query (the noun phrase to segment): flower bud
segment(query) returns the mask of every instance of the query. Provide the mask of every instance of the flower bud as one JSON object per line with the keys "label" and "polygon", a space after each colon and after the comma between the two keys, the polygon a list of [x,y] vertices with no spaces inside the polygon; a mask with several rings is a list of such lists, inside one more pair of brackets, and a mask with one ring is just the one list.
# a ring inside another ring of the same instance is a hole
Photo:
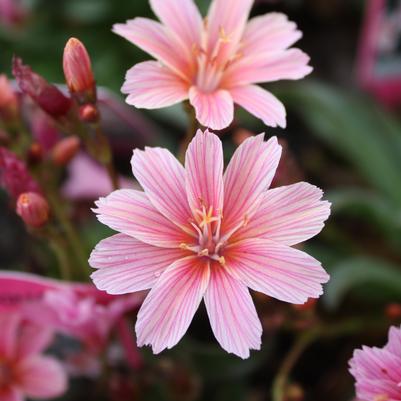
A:
{"label": "flower bud", "polygon": [[16,209],[17,214],[22,218],[26,225],[32,227],[37,228],[42,226],[48,222],[49,218],[49,214],[50,212],[48,203],[45,198],[41,195],[37,193],[31,192],[21,194],[18,198]]}
{"label": "flower bud", "polygon": [[386,306],[385,311],[386,316],[391,320],[397,321],[400,320],[401,322],[401,304],[397,303],[391,303]]}
{"label": "flower bud", "polygon": [[52,150],[51,155],[52,160],[56,165],[60,166],[64,166],[68,164],[74,157],[80,149],[80,139],[76,136],[72,136],[63,139],[58,142]]}
{"label": "flower bud", "polygon": [[33,142],[30,146],[28,150],[27,159],[30,164],[36,164],[42,161],[43,157],[43,149],[41,145],[37,142]]}
{"label": "flower bud", "polygon": [[96,102],[95,89],[95,82],[89,55],[85,47],[82,42],[75,38],[70,38],[67,43],[64,50],[63,63],[64,74],[68,88],[73,95],[78,95],[78,102],[80,103],[83,101]]}
{"label": "flower bud", "polygon": [[86,123],[93,123],[98,121],[99,117],[99,113],[97,107],[93,104],[85,104],[79,108],[79,116],[80,120]]}
{"label": "flower bud", "polygon": [[36,104],[43,110],[50,115],[55,118],[61,117],[67,114],[71,106],[71,100],[64,95],[57,87],[48,83],[44,78],[32,71],[30,67],[23,64],[21,59],[14,57],[13,62],[13,73],[20,88],[23,93],[31,97]]}
{"label": "flower bud", "polygon": [[18,111],[18,100],[17,96],[12,87],[8,79],[5,74],[0,74],[0,117],[6,120],[16,118]]}

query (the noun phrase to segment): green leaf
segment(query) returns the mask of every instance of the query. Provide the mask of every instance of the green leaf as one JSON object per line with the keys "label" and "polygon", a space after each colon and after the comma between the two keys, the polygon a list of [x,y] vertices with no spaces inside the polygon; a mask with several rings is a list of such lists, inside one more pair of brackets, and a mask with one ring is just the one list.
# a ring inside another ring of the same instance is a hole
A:
{"label": "green leaf", "polygon": [[354,257],[339,263],[331,269],[331,278],[325,289],[325,293],[323,297],[323,301],[329,309],[334,309],[339,306],[346,295],[351,291],[368,285],[372,289],[377,289],[379,288],[390,296],[401,300],[401,272],[398,267],[382,260],[365,257]]}

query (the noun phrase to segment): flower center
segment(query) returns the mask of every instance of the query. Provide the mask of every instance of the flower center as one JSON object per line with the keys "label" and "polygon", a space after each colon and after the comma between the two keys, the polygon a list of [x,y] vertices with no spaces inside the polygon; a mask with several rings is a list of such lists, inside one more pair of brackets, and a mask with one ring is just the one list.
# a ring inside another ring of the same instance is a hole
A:
{"label": "flower center", "polygon": [[197,61],[197,66],[194,78],[194,83],[206,93],[213,92],[218,88],[223,77],[224,72],[228,65],[240,57],[240,53],[238,52],[232,55],[232,35],[226,33],[223,27],[220,26],[219,37],[213,49],[207,49],[208,43],[208,39],[205,28],[201,47],[196,44],[193,45],[193,52]]}
{"label": "flower center", "polygon": [[2,389],[6,387],[11,383],[12,379],[12,370],[8,363],[4,360],[0,358],[0,389]]}

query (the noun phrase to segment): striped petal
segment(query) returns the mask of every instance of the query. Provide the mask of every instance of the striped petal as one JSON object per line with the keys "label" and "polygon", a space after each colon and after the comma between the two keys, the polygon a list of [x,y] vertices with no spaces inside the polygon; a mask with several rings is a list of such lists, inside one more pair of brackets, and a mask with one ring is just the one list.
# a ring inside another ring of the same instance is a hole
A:
{"label": "striped petal", "polygon": [[233,120],[234,116],[234,105],[233,100],[229,92],[225,90],[218,90],[214,92],[207,93],[200,91],[196,86],[191,86],[189,93],[190,104],[195,108],[197,120],[204,126],[216,130],[220,130],[229,126]]}
{"label": "striped petal", "polygon": [[257,136],[249,138],[242,143],[235,152],[228,166],[224,175],[224,216],[222,226],[222,232],[226,234],[243,223],[245,224],[253,215],[257,210],[263,198],[263,194],[270,185],[278,165],[281,153],[281,147],[278,143],[276,137],[271,138],[268,142],[264,142],[264,133]]}
{"label": "striped petal", "polygon": [[274,95],[260,87],[255,85],[248,85],[246,86],[236,87],[230,89],[230,93],[233,98],[234,102],[241,106],[250,113],[261,119],[268,126],[286,128],[286,112],[283,105]]}
{"label": "striped petal", "polygon": [[239,230],[235,236],[235,239],[257,238],[263,238],[291,246],[309,239],[318,234],[324,226],[324,221],[330,216],[330,203],[326,201],[321,200],[323,193],[320,189],[310,184],[303,182],[269,190],[266,192],[259,208],[247,226]]}
{"label": "striped petal", "polygon": [[389,339],[388,343],[385,347],[388,351],[401,358],[401,327],[391,327],[389,331]]}
{"label": "striped petal", "polygon": [[185,169],[179,162],[167,149],[159,148],[145,148],[145,151],[135,149],[131,162],[133,173],[156,209],[167,218],[184,229],[190,230],[188,221],[191,216],[191,212],[186,195],[185,182]]}
{"label": "striped petal", "polygon": [[113,25],[113,32],[121,36],[140,48],[161,62],[168,67],[184,80],[189,79],[185,73],[188,67],[188,63],[181,51],[181,47],[174,38],[169,35],[166,29],[158,22],[145,18],[136,18],[125,22],[127,23]]}
{"label": "striped petal", "polygon": [[223,349],[244,359],[250,357],[250,349],[260,350],[262,329],[253,301],[246,286],[228,274],[220,264],[213,262],[211,269],[210,282],[205,295],[205,302],[207,311],[213,332],[216,338]]}
{"label": "striped petal", "polygon": [[105,198],[100,198],[96,203],[97,208],[93,210],[96,214],[99,221],[107,225],[114,230],[121,232],[151,245],[169,248],[176,248],[182,243],[189,243],[188,236],[178,227],[156,210],[149,200],[145,193],[134,190],[125,189],[115,191]]}
{"label": "striped petal", "polygon": [[124,234],[118,234],[103,240],[97,244],[90,257],[89,264],[98,270],[91,275],[92,280],[99,290],[103,290],[113,295],[130,293],[143,290],[147,290],[155,285],[159,277],[170,264],[187,255],[182,249],[171,249],[155,247],[144,243]]}
{"label": "striped petal", "polygon": [[203,134],[199,129],[196,135],[188,147],[185,160],[186,178],[186,186],[189,203],[193,213],[196,217],[197,212],[205,207],[207,212],[211,206],[214,216],[223,211],[223,168],[224,162],[222,144],[219,138],[214,134],[206,130]]}
{"label": "striped petal", "polygon": [[238,242],[227,247],[224,255],[229,273],[252,289],[258,291],[282,301],[298,304],[304,304],[308,298],[318,298],[322,293],[322,284],[328,281],[329,277],[318,261],[302,251],[266,240],[251,239]]}
{"label": "striped petal", "polygon": [[200,44],[201,40],[201,34],[203,27],[202,17],[198,9],[193,0],[150,0],[150,4],[154,12],[161,22],[166,26],[186,45],[187,49],[191,52],[195,44]]}
{"label": "striped petal", "polygon": [[137,64],[127,71],[124,84],[121,89],[122,93],[127,94],[126,102],[138,108],[143,108],[150,109],[161,108],[171,106],[188,98],[188,85],[179,77],[166,67],[155,61],[146,61]]}
{"label": "striped petal", "polygon": [[138,346],[151,345],[154,353],[159,353],[165,349],[170,348],[177,344],[187,330],[197,309],[201,301],[209,281],[210,272],[208,263],[202,259],[194,256],[190,256],[182,259],[171,265],[163,274],[147,296],[139,312],[136,327]]}

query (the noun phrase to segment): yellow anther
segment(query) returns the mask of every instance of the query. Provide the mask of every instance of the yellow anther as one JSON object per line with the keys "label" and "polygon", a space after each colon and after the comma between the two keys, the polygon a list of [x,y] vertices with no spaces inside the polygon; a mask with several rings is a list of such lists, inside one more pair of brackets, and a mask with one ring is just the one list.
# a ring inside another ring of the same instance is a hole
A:
{"label": "yellow anther", "polygon": [[210,206],[207,212],[205,206],[202,206],[202,212],[201,210],[197,210],[197,213],[201,216],[202,220],[199,225],[201,228],[206,225],[219,220],[219,217],[214,217],[213,214],[213,208],[214,207]]}
{"label": "yellow anther", "polygon": [[188,250],[189,247],[188,246],[186,243],[181,243],[179,246],[179,248],[184,250]]}
{"label": "yellow anther", "polygon": [[207,249],[202,249],[204,250],[200,251],[198,255],[201,256],[208,256],[209,254],[209,250]]}
{"label": "yellow anther", "polygon": [[218,259],[218,262],[223,266],[227,265],[226,264],[226,262],[224,256],[220,256]]}
{"label": "yellow anther", "polygon": [[388,401],[390,399],[388,395],[386,394],[380,394],[376,396],[375,395],[374,401]]}

